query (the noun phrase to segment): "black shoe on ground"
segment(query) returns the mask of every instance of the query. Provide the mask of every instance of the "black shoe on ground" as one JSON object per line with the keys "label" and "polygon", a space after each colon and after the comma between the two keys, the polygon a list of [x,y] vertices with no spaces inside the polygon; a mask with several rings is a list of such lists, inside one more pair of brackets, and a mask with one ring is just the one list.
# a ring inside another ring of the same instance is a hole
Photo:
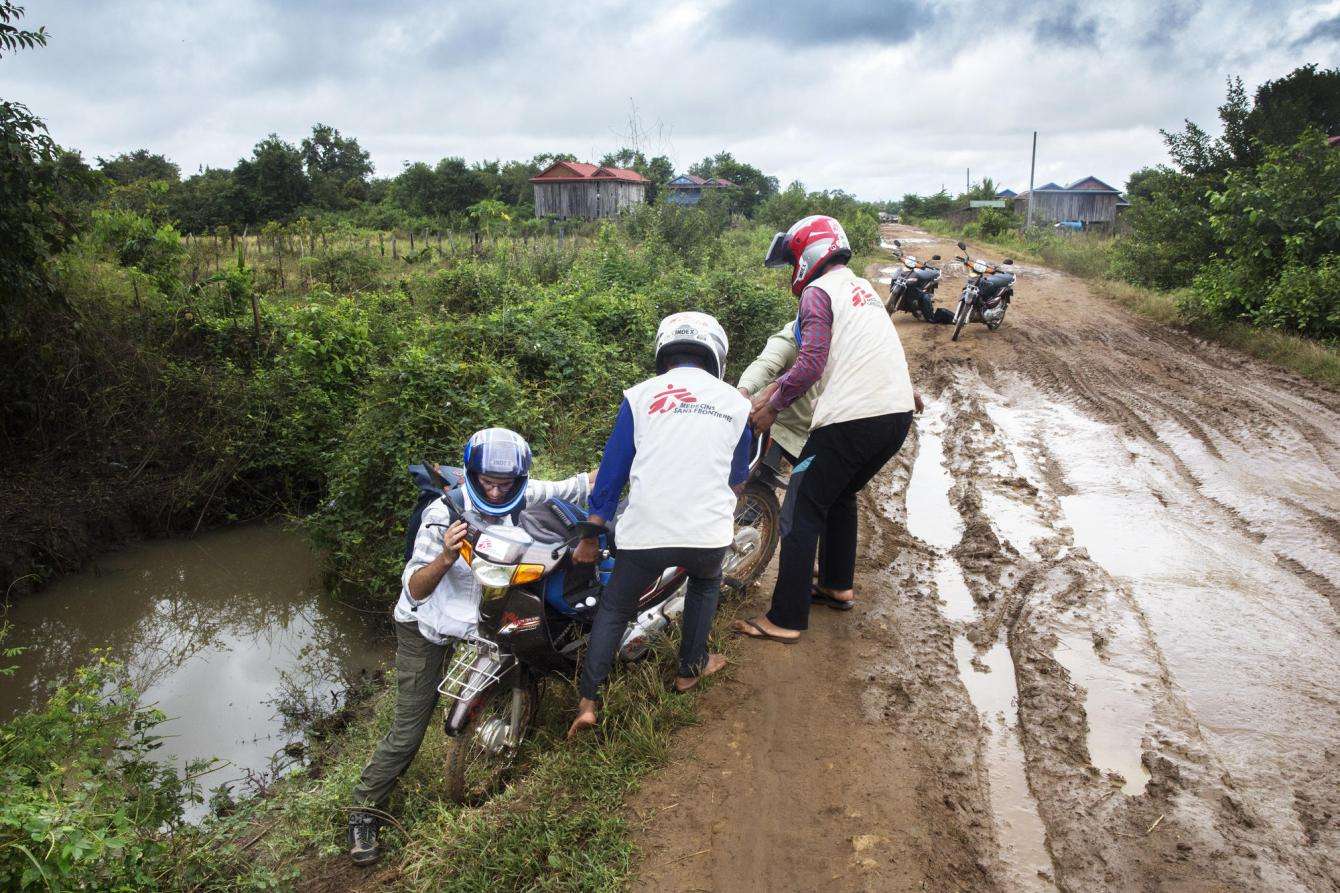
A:
{"label": "black shoe on ground", "polygon": [[382,856],[378,838],[379,821],[373,814],[365,812],[352,812],[349,817],[348,834],[350,849],[350,856],[355,865],[364,866],[374,864]]}

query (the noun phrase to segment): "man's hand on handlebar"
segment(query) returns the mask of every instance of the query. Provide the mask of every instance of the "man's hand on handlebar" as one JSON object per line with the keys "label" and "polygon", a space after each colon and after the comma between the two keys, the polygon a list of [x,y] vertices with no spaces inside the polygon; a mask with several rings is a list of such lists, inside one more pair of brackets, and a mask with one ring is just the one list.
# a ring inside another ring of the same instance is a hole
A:
{"label": "man's hand on handlebar", "polygon": [[595,563],[600,556],[599,544],[597,539],[593,537],[588,537],[579,541],[572,555],[573,564],[587,565]]}

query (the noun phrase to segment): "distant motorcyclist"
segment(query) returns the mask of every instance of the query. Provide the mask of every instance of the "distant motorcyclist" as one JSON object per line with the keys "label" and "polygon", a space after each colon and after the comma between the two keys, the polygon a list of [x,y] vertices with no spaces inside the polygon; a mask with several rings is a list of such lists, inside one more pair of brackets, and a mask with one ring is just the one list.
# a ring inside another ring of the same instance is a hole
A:
{"label": "distant motorcyclist", "polygon": [[350,854],[356,865],[368,865],[380,858],[379,818],[398,779],[413,761],[434,714],[445,663],[458,640],[474,632],[482,589],[468,565],[457,560],[467,529],[466,519],[478,527],[514,524],[517,510],[555,496],[582,504],[587,500],[594,472],[583,472],[557,482],[530,479],[532,453],[522,435],[504,428],[488,428],[472,434],[464,449],[464,484],[425,507],[411,553],[402,575],[402,585],[394,613],[397,647],[395,662],[397,688],[394,715],[390,729],[379,742],[353,793],[353,803],[370,809],[352,811],[348,823]]}
{"label": "distant motorcyclist", "polygon": [[[683,693],[726,664],[722,655],[706,653],[707,639],[716,612],[724,557],[734,538],[735,489],[747,482],[752,437],[748,427],[749,402],[722,380],[728,351],[727,335],[716,319],[706,313],[686,312],[665,317],[658,329],[655,346],[656,376],[627,390],[605,448],[591,500],[590,524],[599,527],[612,518],[625,484],[629,484],[628,506],[618,520],[616,537],[618,552],[612,575],[597,607],[579,684],[581,700],[568,737],[595,726],[599,694],[627,625],[637,612],[639,596],[669,567],[682,567],[688,574],[678,669],[673,687]],[[583,564],[595,561],[598,546],[594,531],[579,544],[572,560]]]}

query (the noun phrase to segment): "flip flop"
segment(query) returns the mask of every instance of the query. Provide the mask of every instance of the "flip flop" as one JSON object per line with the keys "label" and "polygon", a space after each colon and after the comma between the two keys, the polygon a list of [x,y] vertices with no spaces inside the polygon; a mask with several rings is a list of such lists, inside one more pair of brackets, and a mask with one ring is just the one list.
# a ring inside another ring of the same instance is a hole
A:
{"label": "flip flop", "polygon": [[753,620],[744,619],[740,621],[757,632],[753,633],[745,632],[737,628],[733,628],[733,634],[747,638],[773,641],[788,645],[794,645],[800,640],[800,636],[792,637],[784,637],[769,633]]}
{"label": "flip flop", "polygon": [[855,599],[847,600],[838,599],[822,591],[817,586],[812,588],[811,597],[812,604],[820,604],[834,610],[843,611],[850,611],[855,605]]}

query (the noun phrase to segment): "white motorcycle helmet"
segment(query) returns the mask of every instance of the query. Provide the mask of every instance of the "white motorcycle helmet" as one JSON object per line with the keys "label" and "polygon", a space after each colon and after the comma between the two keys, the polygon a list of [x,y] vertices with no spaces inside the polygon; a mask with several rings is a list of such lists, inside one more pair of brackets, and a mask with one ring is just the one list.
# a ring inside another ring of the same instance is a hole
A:
{"label": "white motorcycle helmet", "polygon": [[719,378],[723,377],[728,350],[728,338],[722,326],[713,316],[701,312],[689,311],[670,315],[663,319],[658,328],[655,345],[656,370],[658,374],[666,373],[668,366],[666,359],[671,353],[690,352],[698,354],[704,359],[707,371]]}

